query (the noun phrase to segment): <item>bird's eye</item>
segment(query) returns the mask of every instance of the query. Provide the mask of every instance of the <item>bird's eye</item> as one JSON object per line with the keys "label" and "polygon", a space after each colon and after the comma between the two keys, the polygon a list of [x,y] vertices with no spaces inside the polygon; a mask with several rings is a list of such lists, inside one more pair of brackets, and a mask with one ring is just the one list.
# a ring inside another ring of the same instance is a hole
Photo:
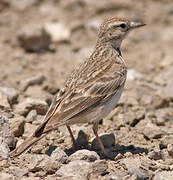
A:
{"label": "bird's eye", "polygon": [[127,28],[126,27],[126,24],[123,23],[119,26],[123,29]]}

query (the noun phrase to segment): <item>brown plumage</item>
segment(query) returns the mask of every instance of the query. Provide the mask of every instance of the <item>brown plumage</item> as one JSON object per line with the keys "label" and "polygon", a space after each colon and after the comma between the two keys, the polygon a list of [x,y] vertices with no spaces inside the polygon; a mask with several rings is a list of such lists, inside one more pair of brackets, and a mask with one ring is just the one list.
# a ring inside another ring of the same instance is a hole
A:
{"label": "brown plumage", "polygon": [[65,86],[54,98],[52,104],[44,118],[43,122],[36,130],[31,137],[30,137],[20,145],[11,153],[11,157],[15,157],[18,156],[51,131],[58,128],[59,126],[66,125],[70,133],[73,142],[74,144],[74,138],[69,125],[77,123],[84,123],[93,122],[93,130],[103,152],[106,154],[104,147],[97,133],[99,120],[103,118],[114,108],[122,93],[126,78],[127,70],[125,62],[122,57],[120,49],[121,43],[124,38],[128,32],[132,29],[143,26],[145,24],[130,21],[124,18],[111,18],[104,22],[100,27],[97,42],[94,50],[90,57],[85,61],[76,69],[72,73],[66,82]]}

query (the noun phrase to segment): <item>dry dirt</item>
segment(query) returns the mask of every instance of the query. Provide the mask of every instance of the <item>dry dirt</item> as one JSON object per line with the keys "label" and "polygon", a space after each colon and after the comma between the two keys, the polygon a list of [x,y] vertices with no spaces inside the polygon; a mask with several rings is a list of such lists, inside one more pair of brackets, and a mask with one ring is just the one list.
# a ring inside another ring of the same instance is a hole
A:
{"label": "dry dirt", "polygon": [[[68,180],[72,179],[91,180],[142,180],[146,179],[163,180],[173,180],[173,49],[173,0],[147,0],[143,1],[133,0],[123,0],[119,1],[113,0],[37,0],[0,0],[0,6],[0,131],[0,157],[8,157],[8,153],[29,136],[41,122],[53,97],[63,85],[67,77],[75,66],[82,62],[90,54],[95,43],[99,24],[105,19],[116,16],[121,16],[145,22],[147,26],[132,32],[122,44],[122,54],[128,65],[128,77],[124,93],[115,110],[106,118],[100,122],[98,131],[109,154],[110,158],[105,158],[101,152],[94,138],[92,130],[92,124],[74,125],[72,129],[77,140],[77,148],[73,148],[66,128],[62,127],[51,133],[31,148],[28,152],[13,160],[0,160],[0,180],[25,179]],[[61,26],[61,29],[53,31],[55,26]]]}

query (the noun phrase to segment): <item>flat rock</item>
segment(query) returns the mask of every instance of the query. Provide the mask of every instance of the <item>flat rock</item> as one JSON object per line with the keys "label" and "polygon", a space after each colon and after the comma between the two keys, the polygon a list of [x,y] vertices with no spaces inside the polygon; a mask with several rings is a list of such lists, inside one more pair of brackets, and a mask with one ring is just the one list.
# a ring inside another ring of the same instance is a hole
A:
{"label": "flat rock", "polygon": [[42,51],[49,50],[49,49],[51,42],[51,38],[49,34],[44,30],[43,25],[39,24],[28,24],[19,30],[17,34],[17,38],[19,45],[25,49],[27,51],[31,51],[38,52]]}
{"label": "flat rock", "polygon": [[18,95],[19,97],[19,92],[13,88],[5,87],[0,87],[0,91],[6,95],[7,95],[8,101],[10,105],[12,105],[16,103],[17,101]]}
{"label": "flat rock", "polygon": [[29,123],[31,123],[37,119],[37,111],[35,110],[31,110],[26,117],[25,121]]}
{"label": "flat rock", "polygon": [[3,138],[1,136],[0,139],[0,161],[9,159],[9,155],[10,157],[9,153],[10,151],[8,145],[5,143]]}
{"label": "flat rock", "polygon": [[173,178],[173,172],[161,171],[163,172],[160,172],[156,173],[156,174],[153,179],[154,180],[172,180]]}
{"label": "flat rock", "polygon": [[16,143],[16,140],[12,132],[11,131],[9,121],[7,117],[0,115],[0,136],[3,140],[5,144],[6,143],[11,149],[11,147],[14,148]]}
{"label": "flat rock", "polygon": [[46,33],[50,35],[52,41],[55,42],[68,41],[70,37],[70,31],[63,23],[59,22],[54,22],[52,23],[48,23],[44,25],[44,29]]}
{"label": "flat rock", "polygon": [[39,75],[36,75],[32,77],[22,80],[19,82],[19,86],[20,90],[25,91],[29,86],[38,85],[42,84],[44,82],[45,78],[45,76],[41,74],[37,74]]}
{"label": "flat rock", "polygon": [[61,166],[61,167],[56,173],[56,175],[61,177],[72,176],[82,176],[87,177],[92,170],[92,164],[88,162],[81,160],[75,160],[77,161],[72,161],[68,164]]}
{"label": "flat rock", "polygon": [[19,137],[20,136],[24,133],[24,124],[25,122],[24,117],[20,116],[18,117],[17,117],[10,119],[10,124],[11,130],[13,133],[15,137]]}
{"label": "flat rock", "polygon": [[61,148],[57,147],[51,154],[51,158],[52,158],[56,161],[60,162],[61,163],[65,163],[67,161],[68,157],[67,155]]}
{"label": "flat rock", "polygon": [[44,115],[45,115],[48,109],[48,106],[46,102],[38,99],[29,98],[25,98],[27,99],[24,99],[24,101],[20,103],[17,105],[16,105],[15,109],[16,113],[21,114],[19,115],[24,115],[24,116],[28,114],[28,112],[35,109],[37,112],[37,114]]}
{"label": "flat rock", "polygon": [[170,156],[173,157],[173,142],[172,144],[168,144],[167,149]]}
{"label": "flat rock", "polygon": [[100,158],[96,152],[95,151],[91,151],[87,150],[83,149],[85,150],[79,150],[71,155],[69,156],[68,160],[71,161],[80,160],[84,160],[89,162],[93,162],[100,159]]}

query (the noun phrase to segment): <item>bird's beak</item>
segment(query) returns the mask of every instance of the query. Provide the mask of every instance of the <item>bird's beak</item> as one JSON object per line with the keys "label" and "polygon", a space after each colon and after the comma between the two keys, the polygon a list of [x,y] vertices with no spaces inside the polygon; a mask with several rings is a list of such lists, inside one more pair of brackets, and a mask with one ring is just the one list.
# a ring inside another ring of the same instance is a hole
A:
{"label": "bird's beak", "polygon": [[132,21],[131,23],[130,21],[130,29],[133,29],[141,27],[147,25],[141,22],[136,22]]}

